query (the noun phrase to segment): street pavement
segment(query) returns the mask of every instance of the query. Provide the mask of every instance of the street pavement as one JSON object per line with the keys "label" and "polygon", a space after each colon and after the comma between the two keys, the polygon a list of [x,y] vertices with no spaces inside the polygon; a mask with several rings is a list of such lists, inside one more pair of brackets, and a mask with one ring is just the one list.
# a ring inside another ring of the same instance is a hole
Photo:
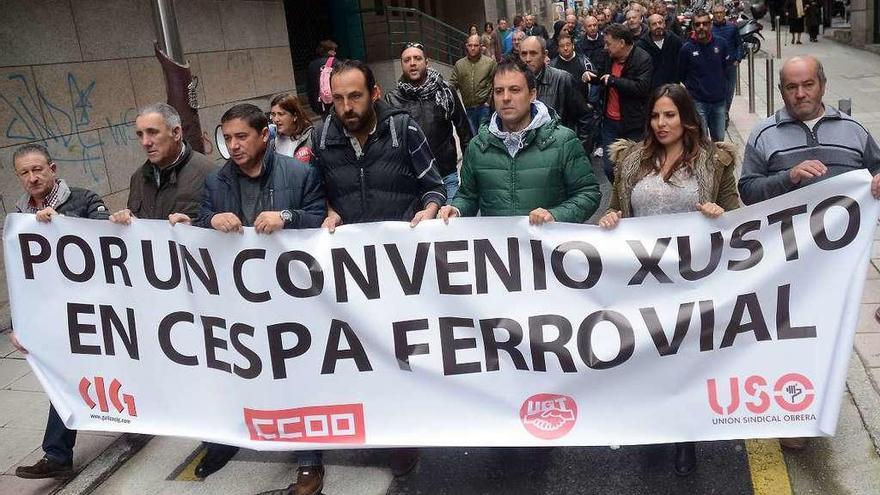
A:
{"label": "street pavement", "polygon": [[[492,449],[485,448],[423,449],[419,465],[410,475],[395,480],[387,466],[387,450],[328,451],[325,456],[327,471],[325,495],[508,494],[628,494],[683,493],[781,495],[833,494],[880,494],[880,326],[873,316],[880,302],[880,235],[876,236],[861,306],[853,356],[836,437],[813,439],[805,451],[782,453],[776,440],[705,442],[698,445],[699,470],[688,478],[676,478],[671,471],[672,446],[631,446],[618,449],[598,448]],[[49,403],[22,355],[14,351],[5,335],[0,341],[0,494],[22,495],[43,493],[115,495],[124,494],[250,494],[291,483],[296,464],[292,453],[265,453],[243,450],[225,468],[202,482],[191,474],[203,451],[198,440],[156,436],[127,462],[118,462],[114,449],[128,436],[94,432],[80,432],[75,453],[75,469],[82,472],[66,486],[59,480],[20,480],[13,475],[16,466],[35,462],[41,455],[40,443]],[[823,39],[819,44],[784,45],[782,55],[814,54],[823,61],[829,79],[825,102],[836,106],[839,99],[851,98],[853,114],[874,136],[880,138],[880,56]],[[770,32],[765,49],[755,61],[755,114],[749,113],[746,63],[741,70],[742,94],[735,99],[731,113],[730,140],[742,146],[752,127],[766,115],[765,59],[775,55],[775,40]],[[595,169],[605,199],[600,211],[606,206],[609,186],[597,165]],[[774,87],[776,109],[783,105]],[[774,60],[776,72],[782,60]]]}

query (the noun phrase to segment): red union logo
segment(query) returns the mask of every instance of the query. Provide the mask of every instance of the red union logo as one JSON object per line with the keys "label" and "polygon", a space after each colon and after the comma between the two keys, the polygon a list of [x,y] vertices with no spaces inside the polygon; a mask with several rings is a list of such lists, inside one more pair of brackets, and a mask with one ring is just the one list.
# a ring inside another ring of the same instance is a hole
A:
{"label": "red union logo", "polygon": [[577,405],[574,399],[566,395],[550,394],[537,394],[526,399],[520,410],[520,418],[524,426],[529,433],[538,438],[549,440],[560,438],[569,433],[574,426],[577,419]]}
{"label": "red union logo", "polygon": [[121,382],[114,378],[110,384],[109,389],[105,388],[104,378],[99,376],[94,376],[94,385],[97,402],[93,400],[90,393],[93,383],[84,376],[79,383],[79,392],[86,405],[92,410],[97,406],[102,412],[106,413],[110,412],[108,399],[117,412],[122,413],[127,409],[128,416],[136,417],[137,413],[134,396],[127,394],[120,395],[120,390],[122,386]]}
{"label": "red union logo", "polygon": [[244,409],[244,419],[250,433],[251,440],[258,441],[307,442],[314,443],[338,443],[361,444],[365,443],[365,424],[362,404],[341,404],[304,407],[280,410],[266,410]]}
{"label": "red union logo", "polygon": [[[813,384],[810,379],[800,373],[786,373],[776,380],[772,389],[772,399],[780,407],[787,412],[794,413],[803,411],[810,407],[815,399],[815,393]],[[771,394],[767,391],[768,381],[760,375],[751,375],[744,379],[742,390],[748,398],[744,402],[747,410],[754,414],[764,414],[771,405]],[[742,401],[738,377],[730,377],[729,382],[729,402],[725,407],[719,402],[718,386],[715,379],[707,379],[707,391],[709,407],[718,415],[731,415],[739,409]]]}

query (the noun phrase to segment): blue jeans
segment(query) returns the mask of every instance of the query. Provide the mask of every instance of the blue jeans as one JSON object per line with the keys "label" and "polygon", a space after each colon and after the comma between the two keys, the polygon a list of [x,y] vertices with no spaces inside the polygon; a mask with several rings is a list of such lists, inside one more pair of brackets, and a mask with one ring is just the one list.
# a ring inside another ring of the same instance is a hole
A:
{"label": "blue jeans", "polygon": [[727,82],[727,92],[726,109],[728,113],[730,110],[735,91],[737,78],[737,65],[732,65],[725,70],[725,75]]}
{"label": "blue jeans", "polygon": [[457,171],[442,178],[445,188],[446,188],[447,198],[446,204],[450,204],[457,193],[460,186],[460,180]]}
{"label": "blue jeans", "polygon": [[472,133],[475,137],[481,124],[490,118],[490,108],[486,105],[475,107],[466,108],[466,113],[471,127]]}
{"label": "blue jeans", "polygon": [[618,139],[628,139],[636,141],[640,141],[644,138],[642,130],[632,131],[627,133],[623,132],[621,121],[617,121],[610,119],[606,116],[602,121],[600,133],[600,144],[603,149],[603,169],[610,182],[613,184],[614,180],[614,164],[610,161],[610,156],[609,146]]}
{"label": "blue jeans", "polygon": [[65,465],[71,465],[73,458],[73,450],[76,438],[76,431],[68,429],[64,424],[54,407],[50,405],[50,408],[43,440],[42,447],[45,453],[45,457],[54,462]]}
{"label": "blue jeans", "polygon": [[722,101],[715,103],[708,103],[699,101],[695,101],[697,111],[703,123],[704,128],[715,142],[723,141],[725,137],[725,128],[727,112],[726,109],[726,101]]}

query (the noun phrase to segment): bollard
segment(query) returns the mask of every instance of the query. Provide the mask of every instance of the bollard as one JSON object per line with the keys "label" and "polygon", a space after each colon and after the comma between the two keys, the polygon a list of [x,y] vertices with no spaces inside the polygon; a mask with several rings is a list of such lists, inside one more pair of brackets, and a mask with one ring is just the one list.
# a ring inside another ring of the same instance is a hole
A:
{"label": "bollard", "polygon": [[843,113],[847,115],[851,116],[852,107],[851,106],[851,99],[840,99],[838,103],[838,110]]}
{"label": "bollard", "polygon": [[767,105],[766,112],[768,117],[772,116],[775,112],[774,91],[773,87],[774,85],[774,61],[771,57],[766,60],[766,97]]}
{"label": "bollard", "polygon": [[736,78],[735,91],[735,95],[740,96],[741,94],[741,83],[740,78],[741,74],[740,69],[741,65],[739,63],[735,65],[736,69]]}
{"label": "bollard", "polygon": [[754,54],[752,51],[748,51],[747,55],[748,71],[748,97],[749,113],[755,113],[755,87],[754,89],[755,82],[754,69],[755,71],[754,62]]}
{"label": "bollard", "polygon": [[776,58],[781,59],[782,46],[781,23],[781,16],[776,16]]}
{"label": "bollard", "polygon": [[821,22],[820,27],[821,31],[821,35],[824,36],[825,28],[824,6],[820,6],[820,16]]}

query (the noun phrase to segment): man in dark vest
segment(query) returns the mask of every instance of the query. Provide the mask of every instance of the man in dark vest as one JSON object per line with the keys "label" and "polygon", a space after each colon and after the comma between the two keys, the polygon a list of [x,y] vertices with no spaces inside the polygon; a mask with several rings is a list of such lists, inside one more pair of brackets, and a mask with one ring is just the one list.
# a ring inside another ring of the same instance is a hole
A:
{"label": "man in dark vest", "polygon": [[[315,132],[318,139],[312,166],[322,173],[327,200],[327,216],[322,226],[332,233],[341,225],[385,221],[408,221],[413,228],[422,220],[434,218],[446,200],[445,189],[426,138],[416,122],[404,110],[395,108],[380,100],[380,91],[372,71],[364,62],[348,59],[334,69],[330,79],[335,109]],[[267,491],[259,495],[318,495],[323,487],[324,467],[299,466],[296,483],[284,489]],[[393,449],[391,456],[391,470],[396,477],[411,472],[418,460],[418,451],[414,449]]]}

